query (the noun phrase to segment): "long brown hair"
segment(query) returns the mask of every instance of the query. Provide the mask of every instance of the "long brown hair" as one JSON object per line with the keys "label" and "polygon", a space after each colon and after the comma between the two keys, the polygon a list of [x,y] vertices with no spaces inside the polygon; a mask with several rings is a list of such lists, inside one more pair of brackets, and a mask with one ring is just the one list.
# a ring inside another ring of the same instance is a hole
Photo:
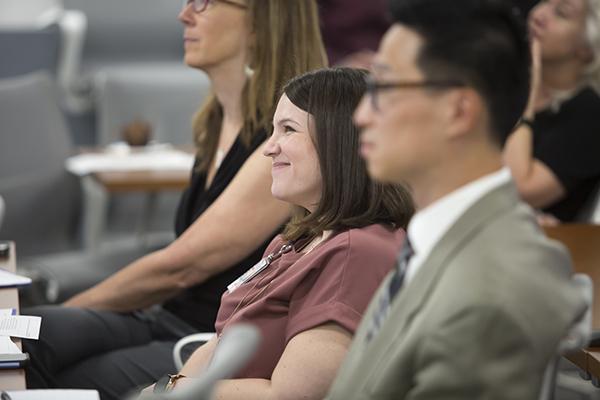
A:
{"label": "long brown hair", "polygon": [[[262,130],[271,131],[272,117],[277,101],[280,88],[291,78],[301,73],[326,66],[327,60],[321,37],[317,7],[315,0],[247,0],[248,16],[256,41],[250,50],[249,67],[254,71],[244,88],[241,101],[244,120],[240,135],[242,141],[246,146]],[[194,140],[197,148],[198,164],[197,171],[207,171],[213,160],[218,144],[223,115],[223,111],[214,94],[210,94],[193,119]]]}
{"label": "long brown hair", "polygon": [[409,193],[402,185],[381,184],[369,179],[365,162],[359,155],[359,131],[352,121],[352,115],[366,89],[366,71],[347,68],[319,69],[294,78],[286,85],[283,92],[295,106],[310,114],[314,122],[314,131],[311,135],[318,156],[322,183],[321,198],[316,210],[312,213],[299,207],[291,221],[287,225],[283,235],[285,239],[293,241],[303,237],[314,238],[326,230],[339,231],[352,228],[358,228],[377,223],[385,224],[394,228],[405,228],[414,211],[413,201]]}

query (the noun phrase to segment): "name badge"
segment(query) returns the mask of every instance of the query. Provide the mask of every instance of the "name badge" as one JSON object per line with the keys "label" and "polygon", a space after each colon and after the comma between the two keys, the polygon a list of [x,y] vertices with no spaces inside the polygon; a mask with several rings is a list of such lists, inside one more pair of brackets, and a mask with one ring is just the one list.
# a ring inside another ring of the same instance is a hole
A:
{"label": "name badge", "polygon": [[231,293],[237,289],[240,286],[249,281],[271,264],[270,263],[269,257],[265,257],[247,271],[233,282],[227,286],[228,292]]}

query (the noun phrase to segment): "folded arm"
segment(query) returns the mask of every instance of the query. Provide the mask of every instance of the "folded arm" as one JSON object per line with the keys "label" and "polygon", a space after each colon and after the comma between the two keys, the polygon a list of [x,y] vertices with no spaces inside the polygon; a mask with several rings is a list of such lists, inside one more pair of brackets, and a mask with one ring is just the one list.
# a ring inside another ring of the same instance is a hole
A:
{"label": "folded arm", "polygon": [[[560,181],[549,167],[541,161],[533,158],[533,133],[530,126],[521,123],[509,137],[504,147],[504,162],[510,169],[521,197],[534,208],[543,208],[550,205],[559,200],[566,194],[566,190]],[[532,121],[535,117],[536,112],[548,106],[550,98],[546,95],[541,81],[542,73],[541,46],[537,40],[532,40],[531,46],[532,62],[532,70],[529,100],[522,118]]]}
{"label": "folded arm", "polygon": [[[219,382],[216,389],[215,398],[221,400],[251,400],[255,399],[266,400],[274,399],[283,400],[291,400],[300,399],[307,400],[324,398],[346,353],[351,341],[351,335],[348,331],[336,324],[329,323],[300,333],[289,341],[270,379],[240,379],[226,380]],[[200,369],[207,364],[211,357],[215,347],[216,339],[214,343],[208,342],[205,349],[200,348],[193,355],[183,368],[181,372],[186,375],[197,374]],[[181,386],[187,384],[183,379]]]}
{"label": "folded arm", "polygon": [[564,186],[550,168],[541,161],[533,157],[533,140],[531,128],[525,125],[520,125],[511,135],[507,141],[504,152],[504,159],[505,163],[510,169],[520,194],[523,199],[533,207],[538,208],[543,208],[552,204],[564,197],[566,193]]}

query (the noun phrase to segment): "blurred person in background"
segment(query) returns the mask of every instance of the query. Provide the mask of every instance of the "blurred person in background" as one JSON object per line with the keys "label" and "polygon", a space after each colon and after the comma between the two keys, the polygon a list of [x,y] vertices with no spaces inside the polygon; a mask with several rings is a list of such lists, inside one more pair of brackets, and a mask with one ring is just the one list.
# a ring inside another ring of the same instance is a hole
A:
{"label": "blurred person in background", "polygon": [[156,381],[162,375],[175,369],[171,353],[176,340],[191,333],[213,330],[221,295],[228,285],[259,259],[269,242],[290,216],[290,206],[271,197],[271,161],[262,156],[262,146],[271,131],[271,120],[282,85],[295,75],[327,65],[326,57],[320,34],[317,7],[314,0],[187,0],[178,18],[184,25],[185,63],[205,72],[211,80],[213,93],[197,113],[193,124],[197,155],[190,186],[182,196],[175,222],[177,238],[171,245],[135,261],[101,283],[69,300],[62,306],[43,306],[28,310],[29,314],[42,316],[44,321],[40,341],[31,341],[24,344],[32,359],[27,375],[28,388],[51,387],[94,388],[100,391],[102,399],[116,399],[131,389]]}
{"label": "blurred person in background", "polygon": [[[322,33],[329,60],[332,65],[340,65],[361,68],[369,68],[376,50],[382,37],[391,24],[388,12],[387,0],[374,0],[370,1],[356,0],[318,0]],[[538,0],[509,0],[519,11],[522,16],[526,16]]]}
{"label": "blurred person in background", "polygon": [[573,222],[592,198],[596,188],[600,182],[600,161],[597,154],[600,144],[600,98],[597,92],[600,81],[600,0],[548,0],[540,3],[529,13],[528,24],[533,61],[530,99],[520,124],[508,139],[504,154],[505,162],[510,168],[523,200],[552,217],[540,219],[545,222]]}
{"label": "blurred person in background", "polygon": [[369,68],[372,58],[381,38],[390,25],[386,0],[373,0],[368,2],[361,0],[318,0],[321,22],[321,26],[324,43],[328,54],[329,60],[332,65],[341,65],[362,68]]}

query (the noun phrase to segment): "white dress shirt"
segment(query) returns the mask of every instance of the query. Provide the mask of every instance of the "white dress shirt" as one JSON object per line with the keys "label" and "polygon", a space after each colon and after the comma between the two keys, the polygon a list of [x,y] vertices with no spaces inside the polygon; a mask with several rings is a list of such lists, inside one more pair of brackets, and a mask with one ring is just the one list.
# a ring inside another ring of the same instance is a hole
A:
{"label": "white dress shirt", "polygon": [[407,234],[413,249],[414,253],[408,264],[404,281],[404,285],[411,281],[414,276],[440,239],[450,228],[475,202],[494,189],[512,180],[509,169],[505,167],[493,173],[484,176],[461,187],[441,198],[415,214],[408,225]]}

